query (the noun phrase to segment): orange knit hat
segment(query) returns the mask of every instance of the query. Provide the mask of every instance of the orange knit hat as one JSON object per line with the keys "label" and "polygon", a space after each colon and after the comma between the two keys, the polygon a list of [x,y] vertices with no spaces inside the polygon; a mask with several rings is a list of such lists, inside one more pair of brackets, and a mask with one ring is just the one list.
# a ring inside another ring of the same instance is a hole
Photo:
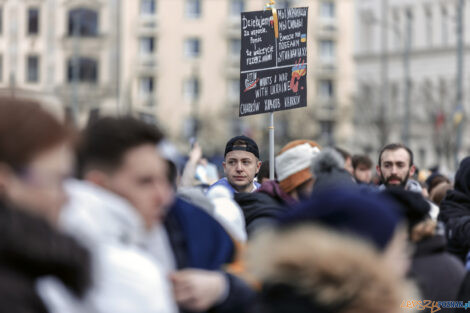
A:
{"label": "orange knit hat", "polygon": [[319,152],[321,148],[315,141],[307,140],[296,140],[290,142],[282,148],[276,159],[276,170],[282,190],[288,193],[295,189],[297,187],[313,177],[310,169],[311,161]]}

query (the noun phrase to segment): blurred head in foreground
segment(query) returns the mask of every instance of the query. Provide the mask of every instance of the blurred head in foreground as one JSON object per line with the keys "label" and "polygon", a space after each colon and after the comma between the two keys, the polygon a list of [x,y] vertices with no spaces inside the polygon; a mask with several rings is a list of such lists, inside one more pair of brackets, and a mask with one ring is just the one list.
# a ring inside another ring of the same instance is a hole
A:
{"label": "blurred head in foreground", "polygon": [[56,224],[61,208],[67,200],[63,187],[63,180],[70,175],[73,163],[71,143],[71,133],[68,128],[34,102],[15,98],[0,98],[0,200],[45,218],[51,223]]}

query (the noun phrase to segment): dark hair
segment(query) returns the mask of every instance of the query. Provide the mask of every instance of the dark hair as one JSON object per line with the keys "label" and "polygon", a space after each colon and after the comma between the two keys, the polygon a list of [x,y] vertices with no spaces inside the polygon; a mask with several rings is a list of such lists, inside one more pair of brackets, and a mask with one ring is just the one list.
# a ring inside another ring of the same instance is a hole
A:
{"label": "dark hair", "polygon": [[341,148],[337,147],[334,147],[335,150],[341,155],[345,162],[348,158],[351,158],[351,154],[345,150]]}
{"label": "dark hair", "polygon": [[[260,167],[259,171],[257,175],[258,181],[259,182],[261,183],[263,179],[270,179],[270,171],[269,160],[265,160],[267,161],[263,161]],[[275,174],[275,179],[276,177],[276,172]]]}
{"label": "dark hair", "polygon": [[158,128],[132,117],[106,117],[99,119],[92,123],[84,130],[82,140],[78,154],[78,175],[83,176],[84,172],[92,168],[97,168],[108,171],[113,171],[121,165],[122,159],[126,152],[135,147],[146,144],[154,144],[155,146],[163,139],[163,135]]}
{"label": "dark hair", "polygon": [[379,168],[381,165],[381,157],[384,151],[390,150],[393,151],[400,149],[405,149],[408,153],[410,158],[410,162],[409,166],[411,167],[413,164],[413,155],[412,151],[408,147],[403,144],[399,143],[392,143],[386,145],[381,149],[379,155],[378,162]]}
{"label": "dark hair", "polygon": [[428,188],[428,193],[430,194],[432,190],[440,184],[445,182],[446,183],[450,184],[450,180],[448,178],[441,174],[437,174],[429,181]]}
{"label": "dark hair", "polygon": [[369,169],[372,167],[372,162],[370,158],[366,155],[354,155],[352,158],[352,165],[355,170],[359,165],[363,165]]}
{"label": "dark hair", "polygon": [[0,162],[6,163],[14,169],[18,170],[25,166],[39,154],[44,151],[70,139],[72,132],[65,125],[61,123],[35,101],[6,97],[0,97]]}

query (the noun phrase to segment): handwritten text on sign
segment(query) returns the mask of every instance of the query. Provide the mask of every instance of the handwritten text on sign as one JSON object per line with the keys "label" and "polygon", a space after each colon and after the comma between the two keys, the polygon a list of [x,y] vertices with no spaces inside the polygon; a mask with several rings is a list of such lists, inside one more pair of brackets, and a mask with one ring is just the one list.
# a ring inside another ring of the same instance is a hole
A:
{"label": "handwritten text on sign", "polygon": [[306,106],[307,43],[307,26],[308,8],[277,9],[279,22],[279,38],[274,37],[274,25],[271,11],[259,11],[242,13],[242,39],[240,89],[240,116],[297,108]]}

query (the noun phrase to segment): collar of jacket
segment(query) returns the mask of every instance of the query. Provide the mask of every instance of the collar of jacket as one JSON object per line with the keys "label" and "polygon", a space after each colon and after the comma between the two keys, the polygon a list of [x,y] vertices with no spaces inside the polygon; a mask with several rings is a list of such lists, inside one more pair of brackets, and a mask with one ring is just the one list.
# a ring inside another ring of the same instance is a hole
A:
{"label": "collar of jacket", "polygon": [[129,202],[123,198],[95,184],[89,182],[77,180],[71,180],[66,183],[66,191],[69,196],[69,201],[63,211],[60,222],[66,231],[71,231],[75,233],[76,229],[81,230],[78,234],[88,238],[82,238],[92,242],[115,242],[119,243],[139,246],[143,246],[146,240],[147,232],[145,228],[143,219]]}

